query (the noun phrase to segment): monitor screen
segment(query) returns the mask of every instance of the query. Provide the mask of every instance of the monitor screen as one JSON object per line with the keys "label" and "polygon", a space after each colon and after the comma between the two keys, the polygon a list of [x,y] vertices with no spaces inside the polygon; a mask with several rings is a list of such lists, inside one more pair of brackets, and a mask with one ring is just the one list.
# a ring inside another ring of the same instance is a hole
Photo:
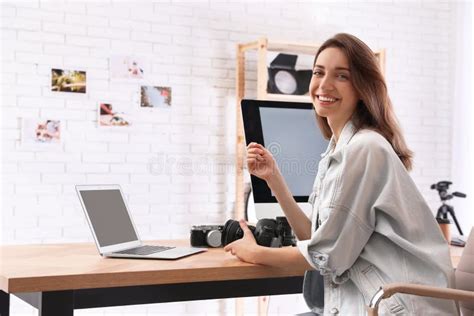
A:
{"label": "monitor screen", "polygon": [[[301,202],[307,202],[308,198],[311,193],[314,181],[317,173],[319,161],[322,153],[326,150],[328,142],[322,135],[317,124],[315,113],[311,103],[302,103],[252,100],[242,100],[242,109],[246,143],[257,142],[266,147],[272,154],[296,201]],[[276,202],[275,197],[264,181],[252,175],[252,188],[254,192],[254,199],[256,203]]]}
{"label": "monitor screen", "polygon": [[102,247],[139,240],[135,231],[120,190],[116,189],[110,190],[81,190],[80,194],[89,217],[92,228],[95,234],[100,247]]}

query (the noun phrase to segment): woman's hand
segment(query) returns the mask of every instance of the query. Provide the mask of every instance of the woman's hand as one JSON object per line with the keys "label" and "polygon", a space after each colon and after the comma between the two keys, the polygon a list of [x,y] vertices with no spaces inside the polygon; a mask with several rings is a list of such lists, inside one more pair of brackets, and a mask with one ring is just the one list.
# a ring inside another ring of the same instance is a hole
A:
{"label": "woman's hand", "polygon": [[278,167],[271,153],[264,147],[258,143],[252,142],[247,147],[247,161],[248,169],[251,174],[256,176],[268,182],[271,178],[277,174]]}
{"label": "woman's hand", "polygon": [[276,248],[266,247],[258,245],[251,231],[244,220],[239,221],[240,226],[244,233],[243,238],[237,240],[224,247],[225,252],[230,252],[242,261],[250,263],[283,268],[292,267],[299,268],[303,271],[314,269],[306,260],[297,247],[288,247]]}
{"label": "woman's hand", "polygon": [[242,261],[252,263],[258,263],[257,257],[261,246],[258,245],[251,231],[244,220],[239,221],[240,226],[244,233],[243,238],[237,240],[231,243],[224,247],[225,252],[231,252],[231,254],[236,256]]}

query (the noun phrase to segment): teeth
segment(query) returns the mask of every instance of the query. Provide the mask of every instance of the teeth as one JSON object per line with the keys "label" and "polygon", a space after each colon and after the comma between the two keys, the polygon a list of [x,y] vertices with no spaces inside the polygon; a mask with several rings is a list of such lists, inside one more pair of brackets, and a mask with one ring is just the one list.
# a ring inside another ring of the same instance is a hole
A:
{"label": "teeth", "polygon": [[319,96],[319,100],[321,101],[328,102],[335,102],[336,100],[337,99],[321,96]]}

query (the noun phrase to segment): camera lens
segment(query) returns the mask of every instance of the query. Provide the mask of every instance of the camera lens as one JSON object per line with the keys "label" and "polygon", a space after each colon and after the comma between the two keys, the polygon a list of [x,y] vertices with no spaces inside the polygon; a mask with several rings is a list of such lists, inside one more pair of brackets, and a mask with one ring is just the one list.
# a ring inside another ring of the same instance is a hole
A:
{"label": "camera lens", "polygon": [[276,237],[277,229],[276,231],[277,226],[277,222],[273,219],[262,219],[257,222],[255,233],[255,238],[258,244],[262,246],[270,247],[272,244],[273,239]]}
{"label": "camera lens", "polygon": [[221,231],[217,230],[212,230],[207,233],[206,240],[207,244],[211,247],[215,247],[213,248],[219,247],[222,245],[221,242],[222,235]]}
{"label": "camera lens", "polygon": [[[243,237],[244,233],[240,226],[239,222],[234,220],[228,220],[225,224],[223,229],[222,232],[222,237],[221,241],[223,246],[225,246],[230,243]],[[248,225],[248,227],[251,231],[253,235],[255,231],[255,226]]]}
{"label": "camera lens", "polygon": [[228,220],[225,224],[222,232],[222,236],[221,241],[223,246],[225,246],[230,243],[234,241],[243,237],[243,232],[240,227],[239,222],[234,220]]}

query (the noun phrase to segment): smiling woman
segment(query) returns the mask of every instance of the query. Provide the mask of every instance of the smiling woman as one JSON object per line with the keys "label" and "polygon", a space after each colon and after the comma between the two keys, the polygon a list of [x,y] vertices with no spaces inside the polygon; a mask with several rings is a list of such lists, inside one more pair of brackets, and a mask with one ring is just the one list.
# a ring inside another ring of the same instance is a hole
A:
{"label": "smiling woman", "polygon": [[[298,240],[297,247],[269,248],[257,245],[251,232],[244,221],[240,223],[245,237],[226,246],[225,250],[244,261],[272,266],[299,266],[307,269],[303,291],[306,301],[313,312],[320,314],[363,315],[371,297],[384,283],[407,282],[444,287],[452,286],[453,274],[448,247],[430,210],[407,171],[411,168],[412,153],[407,147],[393,111],[385,83],[374,54],[365,43],[350,34],[337,34],[322,45],[316,55],[311,83],[309,89],[321,130],[330,141],[327,149],[319,163],[318,172],[309,201],[313,206],[311,217],[307,217],[295,201],[270,151],[259,144],[250,143],[247,149],[247,164],[250,173],[265,180],[281,206]],[[393,296],[381,308],[381,313],[391,315],[405,314],[416,315],[457,315],[457,310],[453,301],[403,296]]]}
{"label": "smiling woman", "polygon": [[[342,129],[341,123],[346,122],[353,115],[352,120],[357,130],[364,128],[369,128],[375,130],[387,139],[408,170],[412,168],[412,153],[407,147],[394,113],[391,101],[388,95],[385,81],[380,69],[376,56],[366,44],[356,37],[349,34],[341,33],[326,41],[319,49],[315,58],[313,78],[310,84],[310,92],[316,111],[319,125],[324,135],[329,139],[335,131]],[[340,93],[338,102],[340,107],[333,109],[324,107],[327,103],[322,102],[321,96],[331,96],[328,91],[332,91],[335,94]],[[339,127],[332,130],[330,123],[334,124]]]}

